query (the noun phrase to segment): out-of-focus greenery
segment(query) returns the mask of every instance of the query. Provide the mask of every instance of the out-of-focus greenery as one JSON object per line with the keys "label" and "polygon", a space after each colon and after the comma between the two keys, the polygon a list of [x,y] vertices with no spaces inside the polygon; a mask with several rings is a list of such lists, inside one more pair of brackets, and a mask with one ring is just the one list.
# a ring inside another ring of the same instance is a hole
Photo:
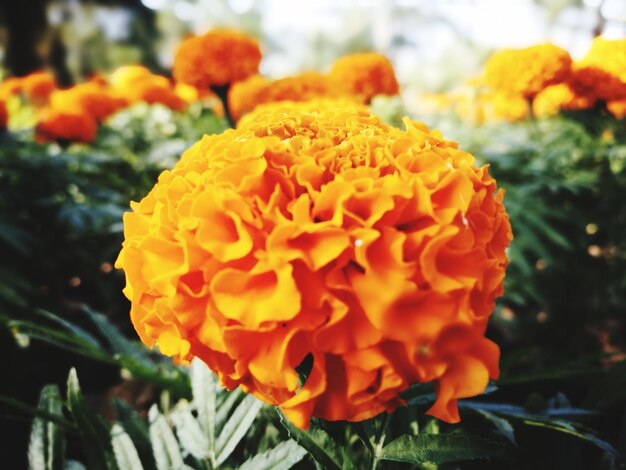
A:
{"label": "out-of-focus greenery", "polygon": [[[312,468],[315,462],[325,468],[450,468],[452,462],[464,461],[462,468],[615,468],[626,445],[617,437],[625,432],[626,364],[622,355],[623,308],[626,303],[626,131],[624,123],[594,111],[514,124],[496,123],[475,127],[450,118],[428,121],[492,168],[491,172],[506,191],[505,201],[514,228],[506,290],[491,323],[489,335],[503,347],[502,376],[485,397],[461,403],[462,425],[447,426],[423,415],[434,398],[432,387],[416,384],[405,393],[409,407],[365,422],[347,426],[315,420],[309,433],[297,430],[281,415],[236,392],[218,391],[210,375],[179,367],[124,335],[129,332],[128,305],[121,295],[123,277],[111,267],[122,243],[121,217],[131,200],[139,200],[149,191],[161,170],[172,167],[183,151],[205,133],[222,132],[226,123],[199,105],[179,114],[159,106],[138,105],[115,115],[101,128],[93,145],[34,144],[28,130],[0,136],[0,327],[2,355],[20,360],[20,367],[0,361],[0,405],[34,419],[28,456],[32,467],[50,461],[44,468],[85,465],[89,468],[139,468],[191,468]],[[372,107],[394,125],[400,125],[401,102],[379,101]],[[71,366],[76,366],[64,394],[59,390]],[[14,433],[7,419],[0,427],[3,436]],[[114,389],[126,399],[113,399],[104,392]]]}

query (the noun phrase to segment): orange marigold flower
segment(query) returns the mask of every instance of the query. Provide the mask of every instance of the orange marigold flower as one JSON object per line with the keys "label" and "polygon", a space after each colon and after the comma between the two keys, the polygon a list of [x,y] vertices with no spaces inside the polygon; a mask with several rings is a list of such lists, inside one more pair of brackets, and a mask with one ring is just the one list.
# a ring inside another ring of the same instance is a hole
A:
{"label": "orange marigold flower", "polygon": [[537,116],[547,117],[556,115],[562,110],[575,110],[588,109],[594,106],[596,99],[590,96],[578,94],[568,82],[555,85],[549,86],[536,95],[532,104],[533,113]]}
{"label": "orange marigold flower", "polygon": [[579,62],[575,66],[578,81],[584,86],[588,87],[600,99],[607,101],[626,98],[626,39],[618,40],[609,40],[599,37],[594,40],[590,49],[586,56]]}
{"label": "orange marigold flower", "polygon": [[261,58],[261,53],[258,42],[253,38],[235,30],[225,29],[216,29],[201,36],[191,37],[182,42],[176,54],[173,69],[176,80],[185,83],[201,88],[207,88],[214,85],[221,86],[243,80],[257,73]]}
{"label": "orange marigold flower", "polygon": [[230,109],[234,119],[238,120],[242,115],[251,111],[261,104],[283,101],[292,101],[296,102],[307,101],[318,98],[329,98],[338,97],[344,94],[333,82],[328,76],[315,72],[306,72],[299,75],[272,81],[257,75],[253,76],[246,80],[234,84],[230,90],[228,97]]}
{"label": "orange marigold flower", "polygon": [[101,121],[127,105],[127,101],[114,93],[105,87],[95,82],[87,82],[65,90],[58,90],[52,93],[50,97],[50,106],[55,109],[59,110],[72,111],[78,114],[85,113],[89,114],[97,121]]}
{"label": "orange marigold flower", "polygon": [[369,103],[374,96],[383,94],[392,96],[399,94],[399,87],[392,64],[384,55],[377,53],[358,53],[342,57],[335,62],[330,73],[331,79],[335,81],[336,86],[345,91],[346,93],[360,97],[365,103]]}
{"label": "orange marigold flower", "polygon": [[6,102],[2,99],[0,97],[0,130],[2,130],[7,129],[8,125],[8,121],[9,117],[8,112],[6,105]]}
{"label": "orange marigold flower", "polygon": [[[131,300],[131,319],[142,340],[183,363],[197,356],[208,364],[228,388],[238,387],[281,409],[299,427],[306,428],[312,415],[329,420],[361,421],[403,404],[399,394],[415,382],[434,382],[438,398],[428,413],[449,422],[458,422],[457,399],[482,393],[490,378],[498,377],[499,347],[483,336],[496,297],[500,295],[507,261],[505,252],[512,235],[500,192],[485,166],[477,168],[473,157],[425,126],[408,120],[404,131],[386,125],[360,105],[319,101],[262,106],[242,119],[238,128],[206,137],[189,149],[172,171],[163,172],[153,190],[124,217],[125,240],[116,265],[126,271],[125,295]],[[306,360],[312,368],[303,384],[296,370]]]}
{"label": "orange marigold flower", "polygon": [[39,142],[44,142],[55,141],[64,143],[71,142],[91,143],[95,140],[97,129],[97,122],[90,114],[83,112],[79,112],[70,110],[66,111],[57,110],[52,108],[45,108],[42,112],[36,127],[36,137]]}
{"label": "orange marigold flower", "polygon": [[12,97],[20,94],[22,86],[22,79],[18,77],[9,77],[3,81],[0,85],[0,99],[7,100]]}
{"label": "orange marigold flower", "polygon": [[547,43],[522,49],[506,49],[494,53],[487,62],[485,68],[485,82],[496,91],[512,95],[521,95],[527,98],[532,98],[547,86],[565,81],[570,74],[572,61],[568,52],[552,44]]}
{"label": "orange marigold flower", "polygon": [[51,94],[57,87],[56,81],[53,75],[47,72],[36,72],[22,78],[21,79],[21,90],[31,103],[38,106],[46,104]]}
{"label": "orange marigold flower", "polygon": [[159,75],[155,75],[146,68],[142,66],[131,65],[121,67],[111,74],[110,79],[111,87],[121,96],[132,102],[145,102],[149,104],[161,104],[177,111],[182,111],[187,106],[187,102],[178,95],[174,87],[169,79]]}
{"label": "orange marigold flower", "polygon": [[619,100],[615,100],[607,102],[607,109],[618,119],[623,119],[626,115],[626,99]]}

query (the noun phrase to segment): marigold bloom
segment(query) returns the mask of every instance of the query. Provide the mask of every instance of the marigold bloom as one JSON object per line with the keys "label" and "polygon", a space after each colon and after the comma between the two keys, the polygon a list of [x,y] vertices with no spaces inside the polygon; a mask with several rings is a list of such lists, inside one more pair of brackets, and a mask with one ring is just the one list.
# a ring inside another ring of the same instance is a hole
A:
{"label": "marigold bloom", "polygon": [[228,105],[235,121],[239,120],[244,114],[251,111],[259,104],[265,101],[264,92],[272,81],[259,75],[254,75],[244,80],[240,81],[232,85],[228,93]]}
{"label": "marigold bloom", "polygon": [[594,97],[582,95],[576,92],[569,83],[563,83],[550,86],[541,91],[534,99],[532,104],[533,112],[536,116],[553,116],[557,114],[562,110],[575,110],[588,109],[594,106],[596,100]]}
{"label": "marigold bloom", "polygon": [[223,29],[217,29],[207,33],[203,36],[191,37],[182,42],[176,54],[174,64],[174,75],[177,81],[185,83],[201,88],[208,88],[215,85],[220,86],[230,84],[247,78],[257,73],[261,58],[261,53],[258,42],[253,38],[235,30]]}
{"label": "marigold bloom", "polygon": [[489,110],[488,114],[492,115],[492,118],[496,120],[503,120],[513,122],[517,122],[529,118],[530,106],[528,100],[521,95],[511,95],[504,93],[500,93],[496,92],[489,96]]}
{"label": "marigold bloom", "polygon": [[21,78],[21,89],[24,94],[33,104],[38,105],[46,104],[51,94],[57,87],[56,81],[53,75],[47,72],[36,72]]}
{"label": "marigold bloom", "polygon": [[578,81],[593,91],[598,98],[607,101],[626,98],[626,39],[618,40],[607,40],[600,37],[594,40],[588,53],[575,67],[577,74]]}
{"label": "marigold bloom", "polygon": [[301,102],[321,98],[331,98],[338,97],[343,94],[328,76],[315,72],[306,72],[298,75],[272,81],[257,75],[238,83],[234,84],[229,93],[229,105],[233,116],[236,121],[244,114],[251,111],[261,104],[285,101]]}
{"label": "marigold bloom", "polygon": [[[124,217],[125,241],[115,266],[125,270],[132,322],[144,342],[183,363],[200,356],[229,388],[239,386],[266,402],[279,406],[298,427],[306,428],[312,415],[329,420],[360,421],[403,404],[398,394],[415,382],[434,382],[438,398],[428,413],[449,422],[458,422],[457,399],[479,394],[498,373],[499,347],[483,336],[496,297],[500,295],[507,260],[504,252],[512,236],[502,197],[486,167],[476,168],[474,158],[423,125],[406,121],[406,131],[387,126],[360,105],[322,101],[261,106],[241,120],[237,129],[205,137],[186,152],[173,170],[163,172],[153,190]],[[307,358],[313,364],[308,378],[302,384],[295,369]]]}
{"label": "marigold bloom", "polygon": [[2,130],[7,129],[8,125],[8,121],[9,117],[8,112],[6,105],[6,102],[2,99],[0,97],[0,130]]}
{"label": "marigold bloom", "polygon": [[144,67],[134,65],[121,67],[111,74],[110,79],[111,86],[116,93],[131,102],[145,102],[149,104],[161,104],[175,110],[179,111],[183,110],[187,106],[187,102],[179,96],[170,80],[165,77],[154,74]]}
{"label": "marigold bloom", "polygon": [[527,98],[532,98],[547,86],[565,81],[570,74],[572,61],[568,52],[552,44],[547,43],[522,49],[506,49],[494,53],[487,62],[485,68],[485,82],[496,91],[512,95],[521,95]]}
{"label": "marigold bloom", "polygon": [[94,141],[97,133],[97,122],[91,115],[84,112],[68,111],[63,111],[50,108],[45,108],[42,112],[36,127],[36,137],[38,141],[43,142],[55,141],[64,143],[71,142],[90,143]]}
{"label": "marigold bloom", "polygon": [[90,114],[97,121],[101,121],[127,105],[127,101],[114,93],[105,87],[94,82],[87,82],[65,90],[58,90],[52,93],[50,97],[50,106],[58,110],[72,111],[79,114],[84,113]]}
{"label": "marigold bloom", "polygon": [[339,58],[333,66],[330,75],[336,86],[345,91],[346,93],[360,97],[364,103],[369,103],[374,96],[382,94],[391,96],[399,94],[399,87],[392,64],[384,55],[376,53],[358,53]]}
{"label": "marigold bloom", "polygon": [[626,115],[626,99],[622,99],[620,100],[616,100],[607,102],[607,109],[618,119],[623,119]]}

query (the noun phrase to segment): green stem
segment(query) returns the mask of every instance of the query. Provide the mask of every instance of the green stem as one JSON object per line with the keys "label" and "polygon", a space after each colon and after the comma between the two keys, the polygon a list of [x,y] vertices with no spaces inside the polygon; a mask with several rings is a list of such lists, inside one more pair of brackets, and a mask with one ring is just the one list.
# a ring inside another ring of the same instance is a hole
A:
{"label": "green stem", "polygon": [[11,397],[0,395],[0,402],[33,417],[34,418],[39,417],[54,423],[66,430],[74,432],[77,430],[76,425],[63,417],[39,408],[33,407]]}
{"label": "green stem", "polygon": [[235,128],[236,127],[229,108],[228,101],[228,92],[230,88],[230,84],[223,85],[212,85],[211,89],[219,98],[223,105],[226,120],[231,128]]}
{"label": "green stem", "polygon": [[373,444],[374,452],[372,453],[370,465],[369,470],[376,470],[382,451],[384,444],[386,436],[386,430],[390,415],[388,413],[384,413],[383,417],[376,435],[375,440]]}

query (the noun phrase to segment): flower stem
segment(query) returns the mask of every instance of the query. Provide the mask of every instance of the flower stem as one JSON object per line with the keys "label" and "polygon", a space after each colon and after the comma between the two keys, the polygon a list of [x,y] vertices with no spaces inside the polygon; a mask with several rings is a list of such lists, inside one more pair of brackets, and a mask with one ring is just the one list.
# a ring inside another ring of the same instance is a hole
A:
{"label": "flower stem", "polygon": [[235,128],[235,124],[230,111],[228,103],[228,92],[230,88],[230,84],[223,85],[212,85],[211,89],[219,98],[223,105],[226,120],[231,128]]}
{"label": "flower stem", "polygon": [[384,444],[386,436],[386,430],[390,415],[388,413],[384,413],[378,430],[373,443],[373,451],[371,457],[370,465],[369,470],[376,470],[382,451]]}

